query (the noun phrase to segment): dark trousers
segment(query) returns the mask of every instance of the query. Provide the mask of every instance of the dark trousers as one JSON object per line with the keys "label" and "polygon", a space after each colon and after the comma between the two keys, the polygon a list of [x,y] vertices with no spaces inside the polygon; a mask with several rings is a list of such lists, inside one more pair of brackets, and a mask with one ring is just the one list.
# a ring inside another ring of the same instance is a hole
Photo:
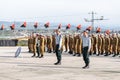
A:
{"label": "dark trousers", "polygon": [[90,60],[89,62],[89,58],[88,47],[84,47],[82,51],[83,55],[83,59],[85,63],[85,66],[89,66]]}
{"label": "dark trousers", "polygon": [[37,46],[36,49],[38,56],[40,56],[40,47]]}
{"label": "dark trousers", "polygon": [[59,49],[59,45],[56,45],[56,51],[55,49],[57,60],[58,63],[61,62],[61,55],[62,51],[60,50]]}

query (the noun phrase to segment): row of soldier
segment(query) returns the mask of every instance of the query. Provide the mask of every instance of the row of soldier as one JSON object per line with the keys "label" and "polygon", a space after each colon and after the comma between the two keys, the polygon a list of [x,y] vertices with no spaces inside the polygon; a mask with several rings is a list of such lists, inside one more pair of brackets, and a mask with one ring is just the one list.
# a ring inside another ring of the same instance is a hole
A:
{"label": "row of soldier", "polygon": [[[113,55],[113,57],[114,57],[120,54],[120,38],[119,34],[114,33],[110,35],[106,34],[90,34],[89,36],[91,39],[91,49],[89,54],[92,55],[93,55],[93,54],[98,56],[101,55],[107,56],[109,55]],[[45,52],[51,53],[51,52],[55,53],[55,44],[56,46],[55,40],[55,36],[53,35],[46,36],[42,34],[33,34],[29,37],[28,42],[28,44],[29,52],[33,52],[33,56],[31,57],[38,57],[42,58],[43,57]],[[71,34],[63,35],[62,40],[62,51],[66,51],[65,52],[73,55],[74,56],[81,56],[82,52],[82,41],[81,36],[83,35],[79,34],[78,34],[74,33],[76,34]]]}

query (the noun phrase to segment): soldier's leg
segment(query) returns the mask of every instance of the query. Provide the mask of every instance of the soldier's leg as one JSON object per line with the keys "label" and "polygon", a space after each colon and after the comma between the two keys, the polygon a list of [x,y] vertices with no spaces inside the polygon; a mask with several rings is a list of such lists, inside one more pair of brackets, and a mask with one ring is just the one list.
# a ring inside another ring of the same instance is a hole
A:
{"label": "soldier's leg", "polygon": [[40,47],[36,47],[37,55],[38,58],[40,55]]}
{"label": "soldier's leg", "polygon": [[36,47],[37,46],[33,45],[33,56],[31,57],[35,57],[36,55]]}

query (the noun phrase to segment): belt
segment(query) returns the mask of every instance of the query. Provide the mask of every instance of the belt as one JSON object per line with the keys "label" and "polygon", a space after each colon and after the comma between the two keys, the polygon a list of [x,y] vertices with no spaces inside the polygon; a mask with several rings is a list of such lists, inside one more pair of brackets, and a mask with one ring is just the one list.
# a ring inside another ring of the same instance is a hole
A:
{"label": "belt", "polygon": [[86,47],[82,47],[85,48],[89,46],[84,46]]}

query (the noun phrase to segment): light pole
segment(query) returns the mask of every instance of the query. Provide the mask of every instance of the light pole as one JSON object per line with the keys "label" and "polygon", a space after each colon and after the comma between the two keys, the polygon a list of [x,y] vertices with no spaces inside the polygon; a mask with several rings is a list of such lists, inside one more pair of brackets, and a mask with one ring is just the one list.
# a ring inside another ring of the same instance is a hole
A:
{"label": "light pole", "polygon": [[87,22],[91,22],[91,26],[94,28],[91,30],[95,31],[94,22],[95,21],[108,20],[103,18],[105,17],[101,16],[101,18],[97,19],[98,18],[94,18],[94,17],[96,13],[92,11],[93,12],[87,14],[91,14],[91,19],[89,20],[85,18],[86,23]]}

